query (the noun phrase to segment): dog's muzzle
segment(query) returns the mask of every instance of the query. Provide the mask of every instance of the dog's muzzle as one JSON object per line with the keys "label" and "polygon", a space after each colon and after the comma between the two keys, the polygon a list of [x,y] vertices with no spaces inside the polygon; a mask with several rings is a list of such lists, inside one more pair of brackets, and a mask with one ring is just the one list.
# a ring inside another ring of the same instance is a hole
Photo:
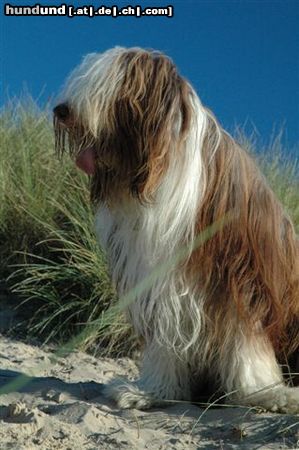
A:
{"label": "dog's muzzle", "polygon": [[53,109],[53,113],[57,120],[61,122],[66,122],[67,120],[70,116],[70,111],[68,106],[66,103],[62,103],[58,105]]}

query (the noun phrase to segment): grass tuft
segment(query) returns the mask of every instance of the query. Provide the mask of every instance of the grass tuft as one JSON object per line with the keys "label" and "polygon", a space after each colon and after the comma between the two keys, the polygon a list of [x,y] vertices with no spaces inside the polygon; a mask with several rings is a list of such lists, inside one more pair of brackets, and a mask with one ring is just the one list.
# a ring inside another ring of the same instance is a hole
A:
{"label": "grass tuft", "polygon": [[[89,322],[100,318],[109,306],[116,302],[116,295],[109,278],[105,258],[96,241],[93,229],[93,214],[89,200],[88,178],[75,168],[73,163],[66,158],[63,163],[55,158],[52,123],[49,108],[39,109],[29,97],[21,102],[13,101],[0,114],[0,155],[1,160],[0,179],[0,278],[6,281],[10,291],[17,296],[19,305],[27,318],[26,330],[29,335],[40,336],[46,342],[53,340],[64,341],[74,334],[80,333]],[[128,348],[131,332],[122,314],[118,314],[110,324],[103,323],[99,330],[80,342],[80,348],[86,348],[96,343],[109,353],[121,352],[124,338]]]}

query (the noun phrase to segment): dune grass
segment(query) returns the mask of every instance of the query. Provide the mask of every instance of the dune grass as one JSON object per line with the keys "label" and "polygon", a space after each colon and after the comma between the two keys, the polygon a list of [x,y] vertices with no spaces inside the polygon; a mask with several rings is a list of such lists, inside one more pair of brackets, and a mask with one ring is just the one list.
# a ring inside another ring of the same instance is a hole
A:
{"label": "dune grass", "polygon": [[[12,102],[2,110],[0,118],[0,259],[0,279],[5,280],[10,290],[17,296],[20,307],[27,312],[28,319],[26,327],[29,335],[40,336],[46,343],[50,340],[65,342],[72,336],[82,334],[88,324],[96,322],[99,326],[93,327],[91,333],[85,333],[78,346],[85,349],[97,345],[102,354],[127,353],[135,347],[135,340],[130,326],[126,324],[122,311],[116,308],[113,314],[105,315],[109,306],[117,304],[117,297],[109,278],[105,257],[97,244],[93,229],[93,213],[89,201],[88,180],[67,158],[62,162],[55,158],[51,115],[47,106],[41,110],[29,97],[19,102]],[[299,182],[294,161],[286,161],[280,146],[280,141],[276,140],[271,149],[258,158],[270,183],[292,217],[299,231]],[[246,146],[253,146],[247,141]]]}
{"label": "dune grass", "polygon": [[[29,335],[40,336],[46,341],[53,339],[62,341],[79,332],[91,321],[99,318],[109,305],[116,301],[116,295],[107,272],[105,257],[97,244],[93,229],[93,214],[89,200],[88,179],[67,158],[62,162],[55,157],[51,114],[48,107],[41,111],[32,100],[27,98],[21,102],[13,102],[2,111],[0,121],[0,155],[1,160],[0,187],[0,237],[1,247],[0,278],[7,281],[10,290],[18,296],[20,305],[29,318],[26,327]],[[120,313],[112,322],[101,328],[100,337],[95,333],[81,342],[81,348],[100,341],[109,352],[122,350],[118,345],[125,337],[127,342],[130,334],[129,327]]]}

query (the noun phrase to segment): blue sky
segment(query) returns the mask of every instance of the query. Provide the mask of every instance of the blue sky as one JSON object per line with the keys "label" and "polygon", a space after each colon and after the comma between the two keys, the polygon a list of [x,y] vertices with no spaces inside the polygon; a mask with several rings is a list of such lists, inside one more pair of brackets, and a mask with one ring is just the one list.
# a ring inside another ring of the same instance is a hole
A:
{"label": "blue sky", "polygon": [[[26,84],[30,93],[42,103],[56,95],[66,76],[86,53],[103,51],[116,45],[149,47],[161,50],[173,58],[183,75],[191,81],[203,102],[214,112],[224,127],[231,132],[236,125],[245,126],[248,134],[256,127],[262,142],[269,142],[274,128],[277,132],[283,125],[285,129],[285,140],[291,148],[299,142],[299,0],[293,0],[197,0],[135,1],[75,0],[74,5],[111,5],[124,6],[130,5],[153,6],[173,4],[174,18],[156,17],[117,17],[77,17],[73,18],[53,17],[4,17],[3,12],[4,0],[1,4],[0,28],[1,38],[0,54],[1,62],[1,105],[7,95],[19,95]],[[32,0],[9,0],[10,5],[35,4]],[[60,5],[63,1],[56,0],[42,1],[42,5]]]}

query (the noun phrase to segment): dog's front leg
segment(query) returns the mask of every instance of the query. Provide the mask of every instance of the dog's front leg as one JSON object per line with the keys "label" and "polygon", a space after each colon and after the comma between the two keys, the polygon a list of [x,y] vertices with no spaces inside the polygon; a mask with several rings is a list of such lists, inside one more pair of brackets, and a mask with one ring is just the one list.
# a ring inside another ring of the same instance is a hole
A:
{"label": "dog's front leg", "polygon": [[120,408],[128,408],[147,409],[153,406],[163,405],[167,404],[167,400],[190,400],[190,386],[187,365],[182,362],[172,351],[152,342],[145,350],[143,364],[140,378],[133,382],[122,379],[115,379],[106,385],[104,392],[106,396],[115,400]]}
{"label": "dog's front leg", "polygon": [[219,371],[222,372],[223,384],[227,393],[229,394],[229,401],[238,404],[261,407],[269,411],[295,414],[299,414],[299,388],[291,387],[284,384],[282,373],[277,361],[271,344],[262,336],[262,335],[246,339],[243,338],[243,342],[239,351],[231,352],[231,357],[228,356],[226,360],[229,364],[223,364]]}

